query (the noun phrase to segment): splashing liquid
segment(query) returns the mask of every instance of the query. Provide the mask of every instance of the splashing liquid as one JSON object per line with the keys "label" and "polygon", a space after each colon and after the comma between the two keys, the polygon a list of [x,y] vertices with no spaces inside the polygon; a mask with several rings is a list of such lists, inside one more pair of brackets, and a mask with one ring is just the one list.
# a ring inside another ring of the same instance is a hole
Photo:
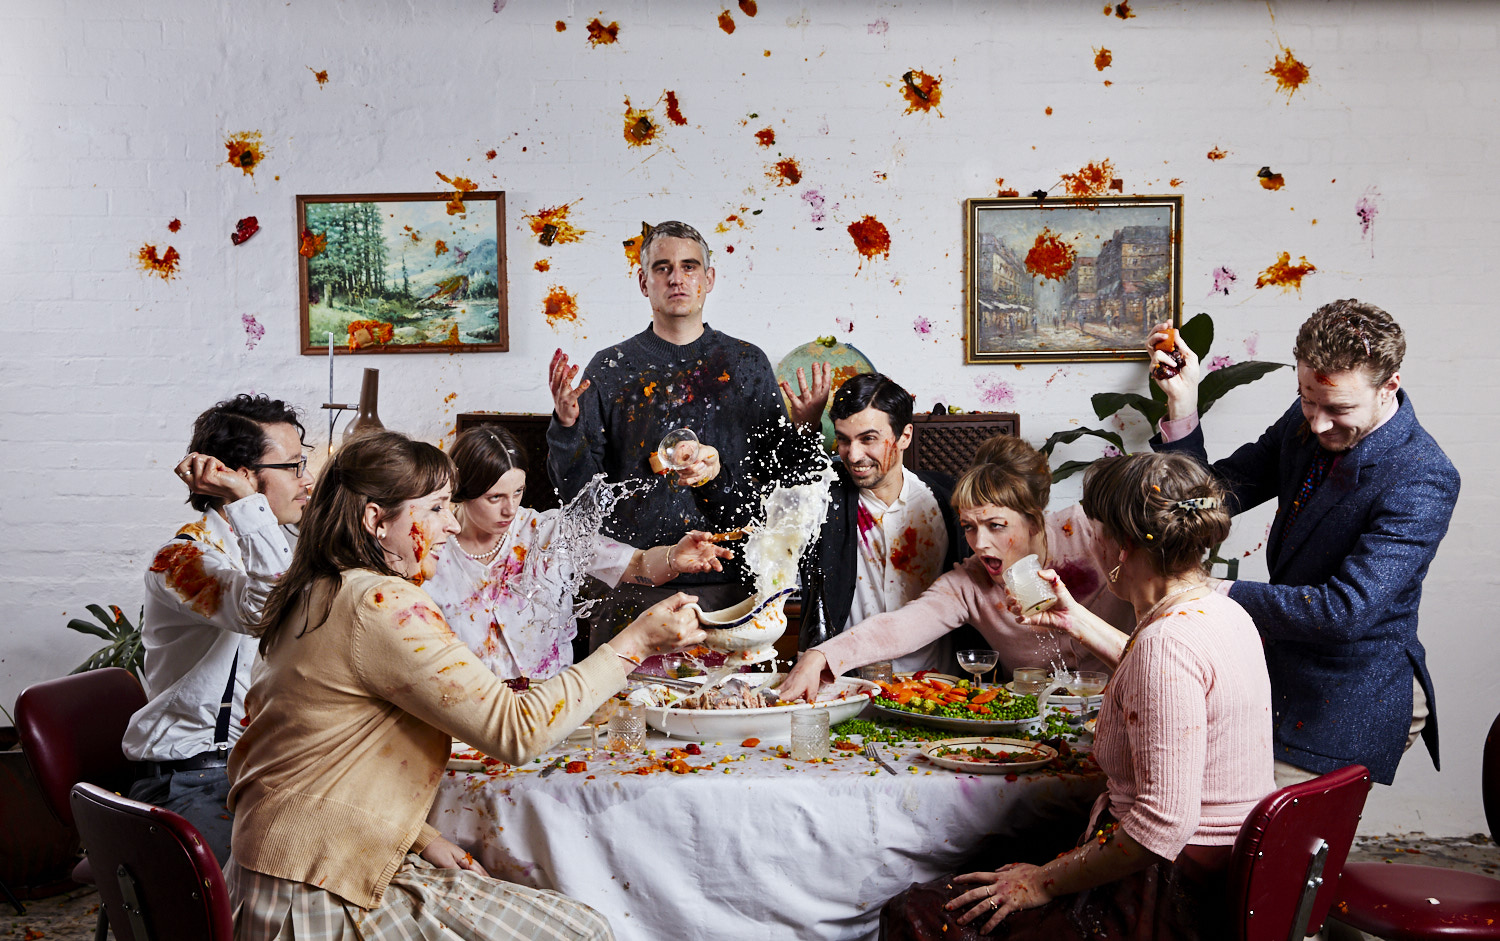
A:
{"label": "splashing liquid", "polygon": [[[554,538],[545,549],[532,549],[526,572],[517,584],[517,591],[533,604],[540,604],[553,611],[563,611],[571,608],[577,618],[587,617],[599,599],[577,600],[579,590],[597,555],[597,541],[604,523],[621,500],[645,492],[656,483],[651,480],[633,480],[610,483],[600,472],[569,503],[560,509]],[[539,577],[544,571],[550,576],[544,579]]]}

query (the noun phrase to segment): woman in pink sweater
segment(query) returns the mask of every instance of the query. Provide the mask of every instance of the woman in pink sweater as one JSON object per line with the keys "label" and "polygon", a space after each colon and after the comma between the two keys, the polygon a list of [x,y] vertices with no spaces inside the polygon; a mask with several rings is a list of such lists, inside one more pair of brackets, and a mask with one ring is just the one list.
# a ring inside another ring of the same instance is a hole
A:
{"label": "woman in pink sweater", "polygon": [[1061,601],[1027,623],[1063,632],[1117,668],[1104,695],[1094,753],[1109,782],[1078,847],[1042,866],[1014,864],[909,888],[882,912],[883,937],[962,939],[990,932],[1004,921],[1009,939],[1134,938],[1206,939],[1232,936],[1225,898],[1225,869],[1239,826],[1258,800],[1274,789],[1269,679],[1259,638],[1252,620],[1238,604],[1211,589],[1203,558],[1228,533],[1230,522],[1219,487],[1201,466],[1182,454],[1140,454],[1095,462],[1085,479],[1082,508],[1100,527],[1117,563],[1109,573],[1111,591],[1130,602],[1139,618],[1129,637],[1076,604],[1062,580],[1048,572]]}

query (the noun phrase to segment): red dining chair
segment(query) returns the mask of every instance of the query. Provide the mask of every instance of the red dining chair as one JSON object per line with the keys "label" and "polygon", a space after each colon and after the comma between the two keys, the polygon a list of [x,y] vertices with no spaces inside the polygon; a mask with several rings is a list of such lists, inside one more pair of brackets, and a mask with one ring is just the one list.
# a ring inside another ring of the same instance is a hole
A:
{"label": "red dining chair", "polygon": [[228,895],[220,867],[196,828],[177,813],[123,797],[89,783],[80,783],[71,790],[72,813],[98,878],[97,886],[116,941],[174,941],[179,938],[200,941],[232,941],[232,919]]}
{"label": "red dining chair", "polygon": [[[25,757],[52,813],[67,827],[75,825],[69,797],[72,786],[84,780],[117,791],[126,791],[137,776],[138,766],[125,757],[121,744],[132,715],[148,702],[140,683],[131,673],[121,668],[103,668],[30,685],[17,698],[15,720]],[[95,884],[94,870],[86,856],[74,869],[70,878],[81,884]],[[106,913],[101,907],[95,937],[99,941],[106,937]]]}
{"label": "red dining chair", "polygon": [[[1500,939],[1500,880],[1476,873],[1410,864],[1360,863],[1346,867],[1335,915],[1339,921],[1390,941],[1422,941],[1439,938]],[[1500,822],[1500,715],[1487,733],[1482,762],[1482,799],[1493,840]]]}
{"label": "red dining chair", "polygon": [[1234,845],[1228,878],[1239,941],[1285,941],[1319,932],[1334,900],[1335,892],[1370,786],[1369,772],[1362,766],[1352,765],[1273,792],[1261,800],[1245,821]]}

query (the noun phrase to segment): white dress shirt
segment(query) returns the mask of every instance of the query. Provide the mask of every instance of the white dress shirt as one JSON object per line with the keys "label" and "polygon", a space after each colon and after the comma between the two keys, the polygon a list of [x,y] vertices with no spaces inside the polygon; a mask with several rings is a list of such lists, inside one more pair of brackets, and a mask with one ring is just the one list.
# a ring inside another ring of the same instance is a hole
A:
{"label": "white dress shirt", "polygon": [[[902,488],[894,501],[887,506],[869,490],[860,489],[857,510],[857,577],[846,630],[871,616],[897,610],[924,592],[942,573],[942,566],[948,550],[948,539],[941,509],[930,488],[913,473],[902,470]],[[933,669],[951,674],[956,667],[948,639],[943,637],[892,662],[897,672]]]}
{"label": "white dress shirt", "polygon": [[122,743],[126,756],[135,761],[178,761],[213,749],[216,720],[235,656],[239,655],[228,735],[231,744],[239,738],[244,697],[257,654],[257,639],[249,635],[276,580],[291,562],[291,544],[263,495],[254,494],[224,507],[228,519],[213,510],[177,531],[179,535],[159,549],[145,577],[146,588],[142,634],[145,651],[142,679],[149,702],[133,716]]}

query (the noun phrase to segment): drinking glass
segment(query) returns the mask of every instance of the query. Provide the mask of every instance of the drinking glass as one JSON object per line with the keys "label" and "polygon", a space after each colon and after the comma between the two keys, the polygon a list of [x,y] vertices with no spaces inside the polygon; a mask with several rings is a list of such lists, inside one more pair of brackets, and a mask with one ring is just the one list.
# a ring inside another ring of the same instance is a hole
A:
{"label": "drinking glass", "polygon": [[790,755],[793,760],[806,760],[827,758],[829,754],[830,721],[828,708],[811,708],[790,713]]}
{"label": "drinking glass", "polygon": [[646,726],[643,706],[630,703],[622,703],[620,707],[608,720],[606,746],[608,750],[615,752],[638,752],[642,750],[645,742]]}
{"label": "drinking glass", "polygon": [[877,661],[859,668],[859,675],[863,679],[873,682],[893,683],[895,679],[892,661],[886,660],[884,661]]}
{"label": "drinking glass", "polygon": [[699,439],[691,429],[683,427],[668,432],[660,441],[657,451],[658,458],[665,468],[675,471],[686,469],[696,462],[699,454]]}
{"label": "drinking glass", "polygon": [[985,650],[963,650],[957,652],[956,657],[959,665],[962,669],[975,677],[976,685],[983,686],[978,677],[997,666],[999,659],[999,655],[997,651],[987,649]]}
{"label": "drinking glass", "polygon": [[1019,604],[1025,617],[1047,610],[1054,605],[1058,599],[1050,584],[1039,575],[1040,563],[1037,554],[1030,554],[1020,559],[1003,572],[1003,580],[1006,588]]}
{"label": "drinking glass", "polygon": [[1050,681],[1049,668],[1036,666],[1017,667],[1013,672],[1013,678],[1012,687],[1017,695],[1036,695],[1046,688]]}

